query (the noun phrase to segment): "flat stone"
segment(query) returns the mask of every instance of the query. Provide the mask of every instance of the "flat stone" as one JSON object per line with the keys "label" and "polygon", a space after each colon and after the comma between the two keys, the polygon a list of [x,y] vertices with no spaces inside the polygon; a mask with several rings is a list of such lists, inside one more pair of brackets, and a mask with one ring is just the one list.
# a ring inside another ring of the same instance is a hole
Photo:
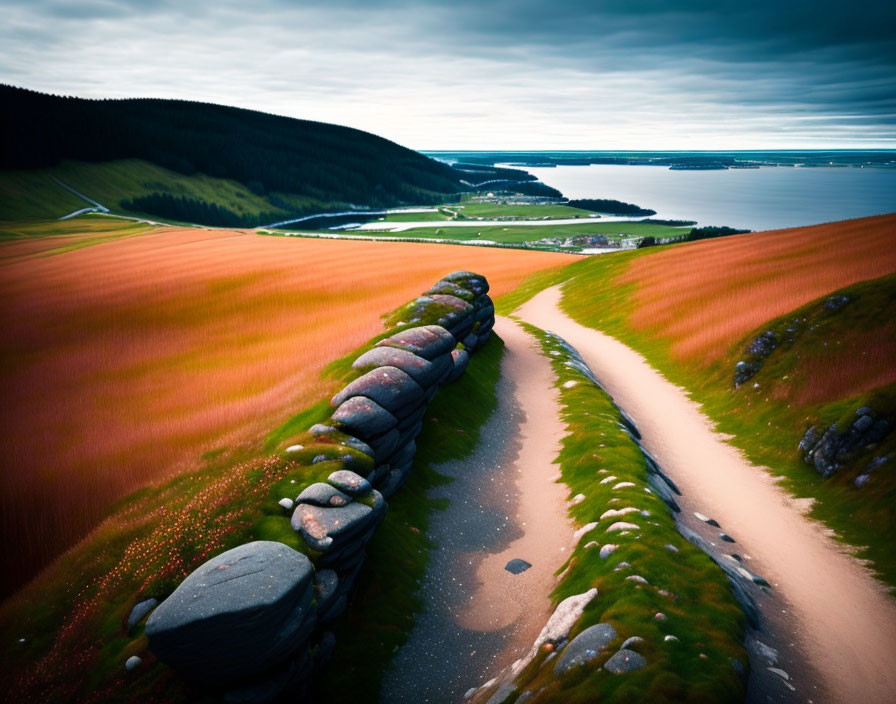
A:
{"label": "flat stone", "polygon": [[324,508],[306,504],[299,504],[291,520],[292,527],[297,530],[311,547],[320,551],[327,551],[337,539],[342,542],[352,536],[360,533],[369,527],[372,517],[372,508],[357,502],[338,508]]}
{"label": "flat stone", "polygon": [[313,566],[306,556],[280,543],[258,540],[227,551],[203,564],[183,581],[177,589],[152,612],[145,626],[150,650],[161,660],[191,678],[220,686],[249,677],[282,661],[304,643],[314,625],[314,615],[311,609]]}
{"label": "flat stone", "polygon": [[295,444],[286,448],[285,451],[287,453],[292,453],[300,451],[304,449],[304,446],[300,444]]}
{"label": "flat stone", "polygon": [[147,616],[160,602],[154,598],[149,598],[136,603],[132,609],[127,621],[127,629],[131,630]]}
{"label": "flat stone", "polygon": [[609,475],[601,480],[599,484],[606,484],[617,480],[617,477],[614,475]]}
{"label": "flat stone", "polygon": [[571,641],[563,650],[554,669],[556,674],[561,674],[572,668],[583,665],[599,656],[607,647],[613,641],[617,638],[617,633],[611,624],[599,623],[584,630]]}
{"label": "flat stone", "polygon": [[338,407],[332,416],[333,423],[340,429],[363,440],[384,434],[398,425],[398,419],[388,411],[372,400],[363,396],[357,396],[347,400]]}
{"label": "flat stone", "polygon": [[620,509],[611,509],[606,511],[600,516],[599,521],[609,517],[622,517],[631,513],[635,513],[639,511],[639,509],[632,507],[628,507]]}
{"label": "flat stone", "polygon": [[393,367],[401,370],[423,388],[437,384],[446,372],[448,360],[445,354],[429,361],[407,350],[391,347],[374,347],[356,359],[352,366],[356,369],[365,370],[387,367]]}
{"label": "flat stone", "polygon": [[628,531],[632,530],[640,530],[640,527],[637,525],[629,522],[621,521],[617,521],[609,526],[606,530],[606,532]]}
{"label": "flat stone", "polygon": [[504,569],[514,574],[519,574],[529,569],[532,565],[528,562],[518,558],[510,560],[506,565]]}
{"label": "flat stone", "polygon": [[630,581],[635,582],[641,584],[647,585],[650,583],[645,578],[639,575],[630,575],[625,578],[626,581]]}
{"label": "flat stone", "polygon": [[391,347],[408,351],[427,360],[431,360],[454,349],[457,340],[444,328],[436,325],[428,325],[404,330],[377,343],[377,347]]}
{"label": "flat stone", "polygon": [[555,644],[568,636],[569,632],[581,616],[588,604],[596,597],[598,592],[597,588],[592,588],[581,594],[571,596],[561,601],[533,644],[527,655],[517,661],[511,666],[511,670],[514,675],[519,674],[534,658],[545,643]]}
{"label": "flat stone", "polygon": [[603,668],[614,674],[622,674],[643,668],[647,663],[646,659],[640,654],[630,650],[622,649],[609,658]]}
{"label": "flat stone", "polygon": [[371,399],[384,409],[394,414],[397,410],[418,404],[423,400],[423,389],[408,374],[395,367],[385,366],[371,370],[353,381],[331,399],[331,405],[336,408],[352,397],[361,396]]}
{"label": "flat stone", "polygon": [[296,504],[309,504],[322,507],[339,507],[344,506],[352,501],[351,497],[330,484],[318,482],[307,486],[298,496],[296,500]]}
{"label": "flat stone", "polygon": [[636,486],[633,482],[623,481],[613,486],[614,491],[615,490],[625,488],[635,487]]}
{"label": "flat stone", "polygon": [[327,481],[330,485],[350,496],[355,497],[363,497],[369,494],[373,489],[369,482],[364,478],[354,472],[347,470],[337,470],[328,476]]}

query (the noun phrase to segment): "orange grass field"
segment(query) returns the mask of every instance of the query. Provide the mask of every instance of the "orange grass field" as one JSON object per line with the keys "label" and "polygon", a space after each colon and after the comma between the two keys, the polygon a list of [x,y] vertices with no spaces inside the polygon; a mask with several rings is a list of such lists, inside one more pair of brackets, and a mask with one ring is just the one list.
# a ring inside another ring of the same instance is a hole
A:
{"label": "orange grass field", "polygon": [[381,331],[381,317],[415,296],[453,269],[471,269],[488,276],[494,296],[510,291],[531,273],[577,260],[570,255],[448,245],[321,240],[263,236],[251,232],[161,227],[72,248],[71,234],[0,242],[0,326],[0,383],[3,389],[0,440],[5,469],[0,477],[1,525],[7,546],[1,563],[5,592],[23,581],[95,526],[119,497],[197,464],[203,453],[257,442],[288,417],[333,391],[319,376],[323,367]]}
{"label": "orange grass field", "polygon": [[616,283],[635,283],[634,311],[629,321],[635,328],[668,340],[673,357],[708,364],[726,354],[733,344],[762,324],[837,289],[896,272],[896,213],[808,227],[762,232],[684,244],[636,258]]}

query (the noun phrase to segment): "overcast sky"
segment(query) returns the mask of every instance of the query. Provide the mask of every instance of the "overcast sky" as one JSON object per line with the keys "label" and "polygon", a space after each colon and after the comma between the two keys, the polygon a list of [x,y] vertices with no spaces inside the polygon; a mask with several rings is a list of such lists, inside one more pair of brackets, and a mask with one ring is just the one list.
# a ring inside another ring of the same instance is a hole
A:
{"label": "overcast sky", "polygon": [[215,102],[362,128],[417,149],[586,149],[896,147],[896,2],[752,0],[699,2],[522,0],[430,2],[419,0],[331,0],[317,3],[282,0],[143,0],[0,0],[0,81],[47,92],[93,97],[166,97]]}

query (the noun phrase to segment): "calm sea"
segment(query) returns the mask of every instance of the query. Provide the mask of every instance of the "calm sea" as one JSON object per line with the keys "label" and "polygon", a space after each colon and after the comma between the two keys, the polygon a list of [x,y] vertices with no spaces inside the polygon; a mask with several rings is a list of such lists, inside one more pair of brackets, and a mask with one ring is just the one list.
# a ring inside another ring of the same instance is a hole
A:
{"label": "calm sea", "polygon": [[590,165],[586,166],[560,166],[553,168],[524,167],[545,183],[559,189],[568,198],[609,198],[632,203],[656,210],[658,218],[695,220],[701,225],[722,225],[759,230],[799,226],[885,213],[896,212],[896,169],[878,168],[770,167],[704,171],[672,170],[661,166]]}

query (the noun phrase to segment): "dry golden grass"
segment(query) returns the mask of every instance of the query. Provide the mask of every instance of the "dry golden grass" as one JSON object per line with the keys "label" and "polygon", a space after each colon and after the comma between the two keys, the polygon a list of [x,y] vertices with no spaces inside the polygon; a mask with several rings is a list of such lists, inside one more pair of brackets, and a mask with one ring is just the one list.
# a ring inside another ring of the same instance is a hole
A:
{"label": "dry golden grass", "polygon": [[0,445],[6,469],[0,476],[3,535],[18,550],[5,550],[2,568],[8,590],[85,534],[119,497],[195,464],[203,451],[255,441],[292,414],[332,391],[319,375],[323,367],[381,331],[380,317],[416,295],[452,269],[470,269],[486,274],[496,295],[508,291],[533,272],[574,261],[569,255],[440,245],[312,240],[261,236],[250,232],[165,227],[123,238],[108,237],[104,242],[47,256],[70,243],[72,234],[0,243],[0,327],[0,383],[4,391]]}
{"label": "dry golden grass", "polygon": [[637,258],[617,282],[636,284],[632,326],[671,341],[671,353],[675,358],[707,364],[723,356],[734,343],[764,322],[784,314],[828,293],[857,282],[877,278],[896,271],[896,215],[892,214],[808,227],[749,234],[682,245]]}

